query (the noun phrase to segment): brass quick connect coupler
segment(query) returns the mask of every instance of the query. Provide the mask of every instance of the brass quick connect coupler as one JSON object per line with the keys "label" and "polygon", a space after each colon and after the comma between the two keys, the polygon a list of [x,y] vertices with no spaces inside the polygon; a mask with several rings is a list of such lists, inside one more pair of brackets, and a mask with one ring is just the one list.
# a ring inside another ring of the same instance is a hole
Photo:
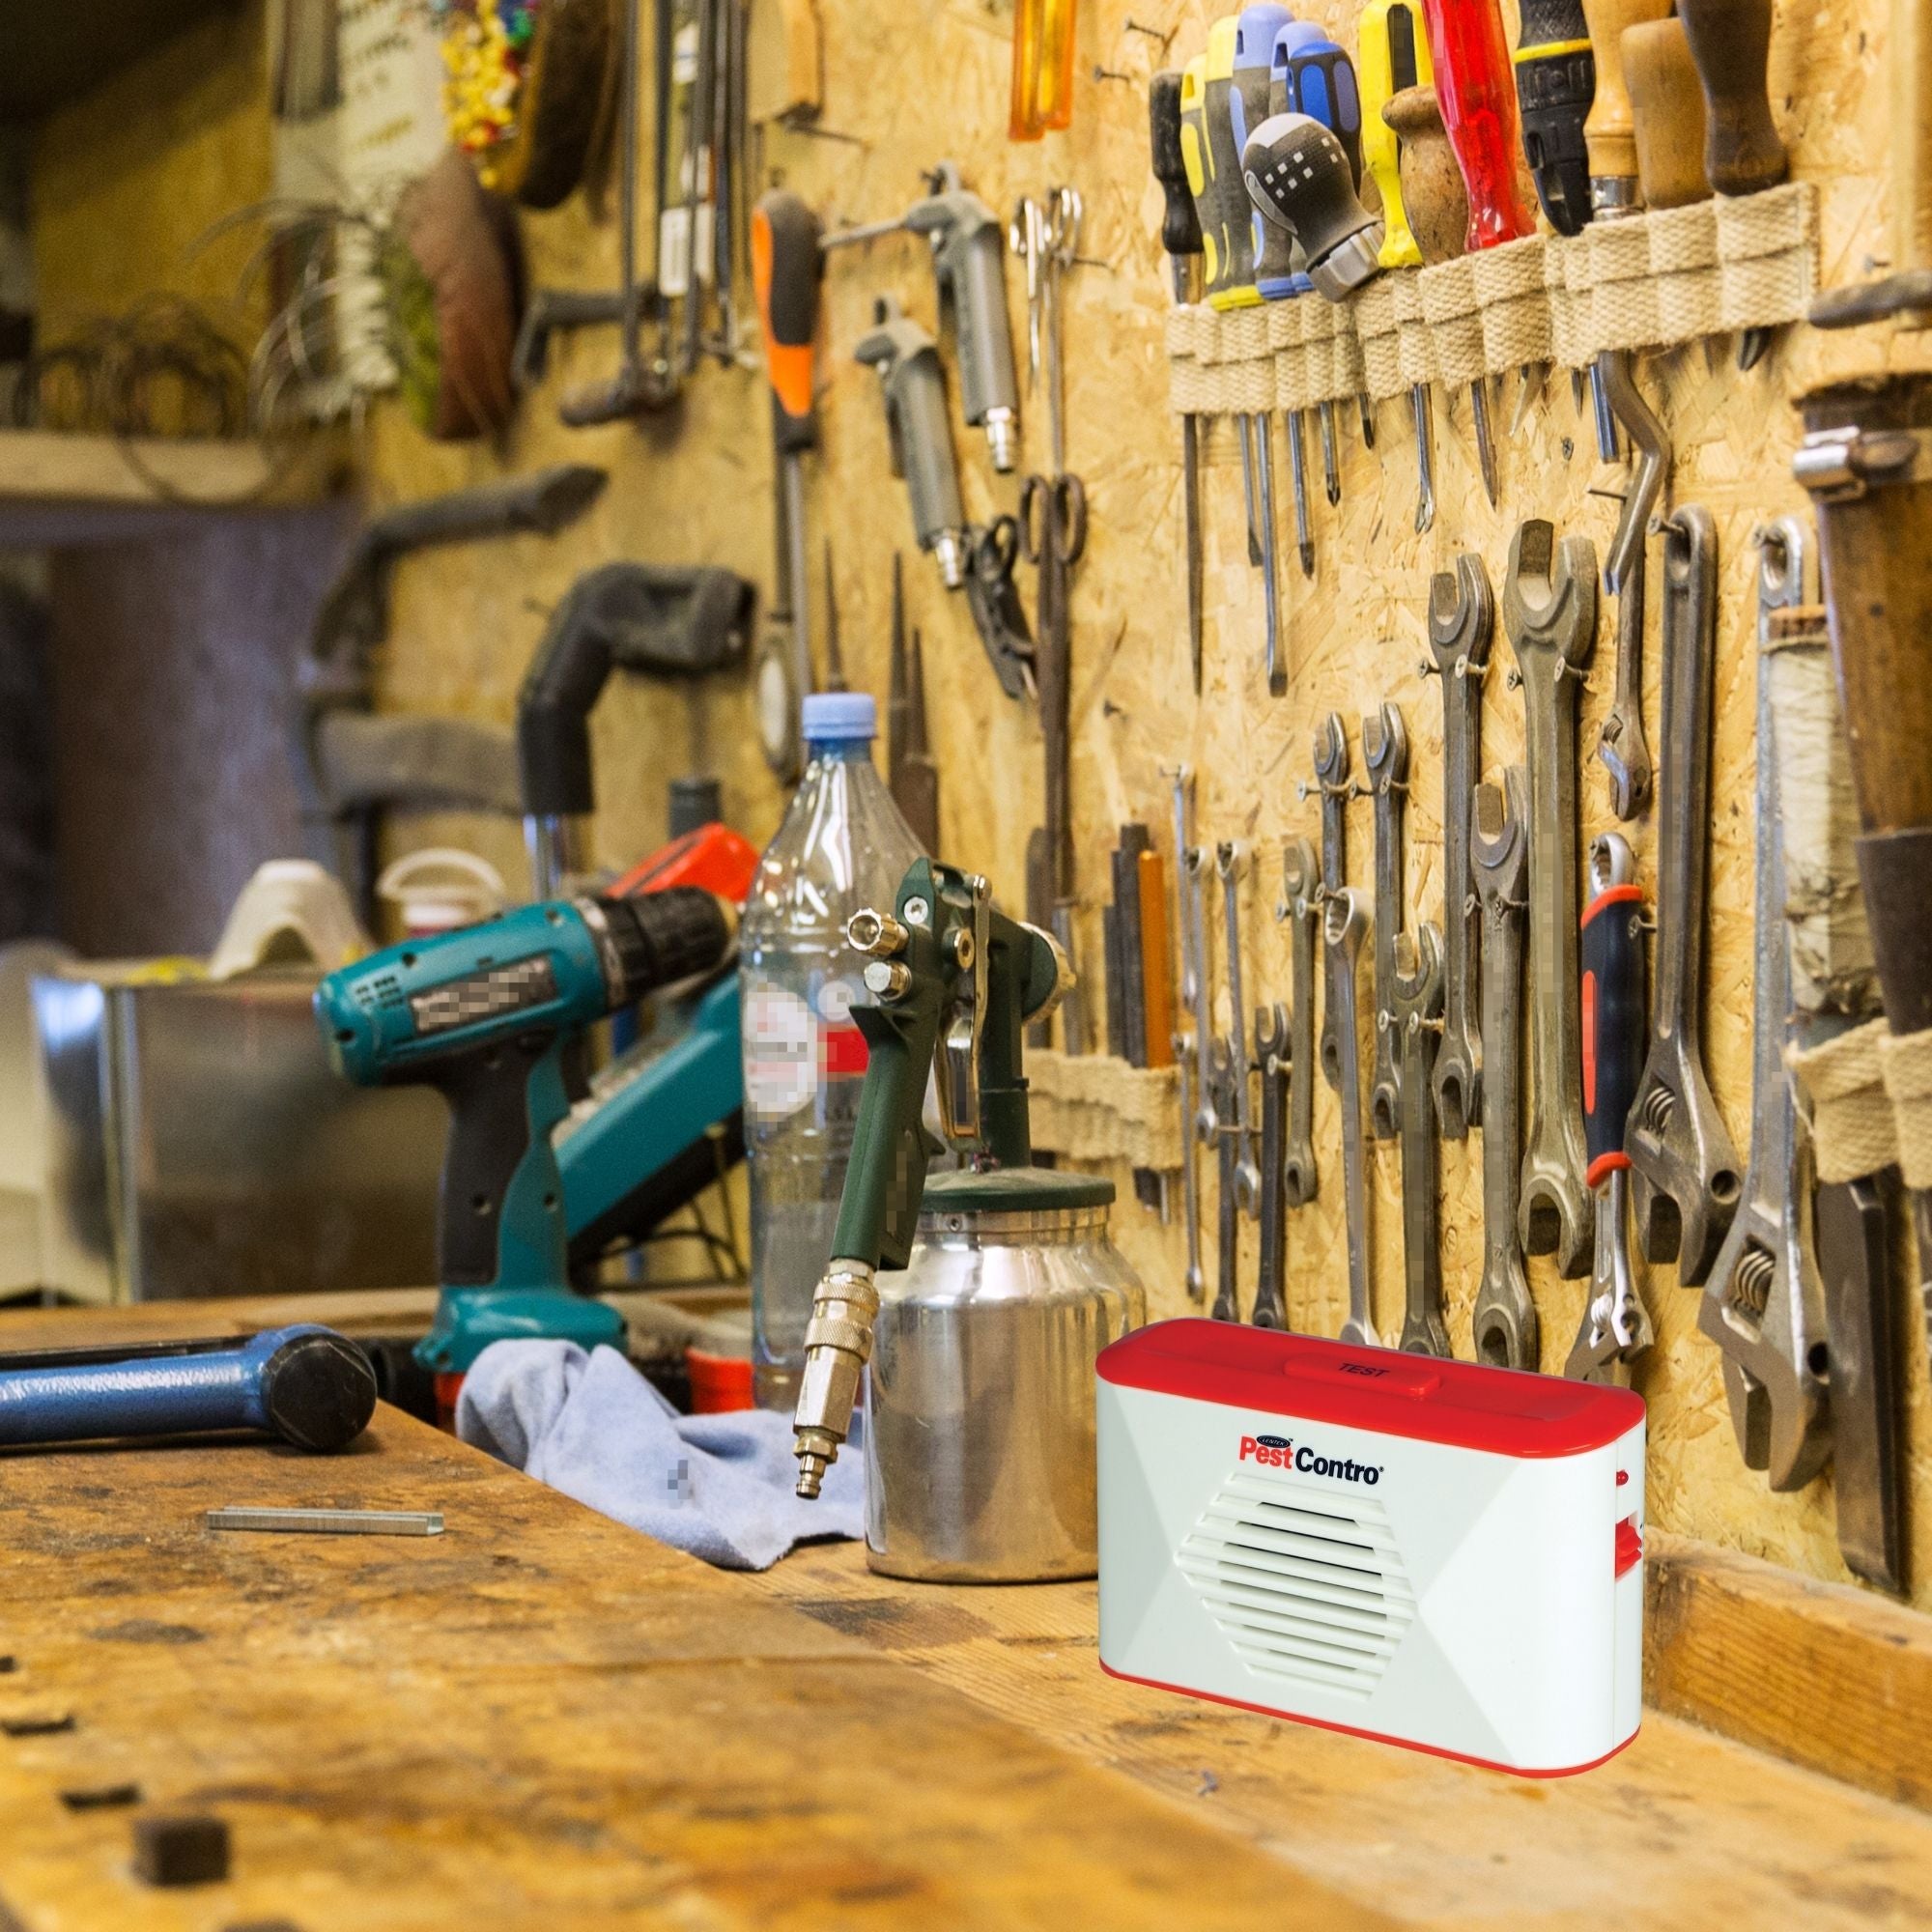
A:
{"label": "brass quick connect coupler", "polygon": [[806,1337],[806,1356],[795,1418],[794,1453],[801,1466],[795,1493],[806,1500],[818,1497],[824,1474],[846,1437],[862,1374],[869,1357],[879,1301],[872,1265],[858,1260],[835,1259],[816,1289]]}

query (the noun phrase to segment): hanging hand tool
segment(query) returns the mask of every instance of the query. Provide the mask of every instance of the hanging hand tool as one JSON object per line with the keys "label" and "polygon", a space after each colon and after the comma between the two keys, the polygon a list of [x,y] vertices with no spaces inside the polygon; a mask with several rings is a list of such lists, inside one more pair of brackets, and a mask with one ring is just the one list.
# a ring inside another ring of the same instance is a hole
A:
{"label": "hanging hand tool", "polygon": [[[1277,30],[1270,57],[1269,114],[1299,113],[1321,124],[1338,142],[1346,159],[1350,196],[1352,201],[1361,177],[1361,105],[1352,63],[1345,50],[1317,28],[1298,20]],[[1341,493],[1338,464],[1334,402],[1325,398],[1318,406],[1324,471],[1324,493],[1331,506],[1339,504]],[[1296,265],[1321,293],[1333,298],[1332,290],[1313,276],[1314,258],[1331,252],[1335,242],[1326,235],[1303,234],[1291,226],[1296,238]],[[1371,420],[1364,396],[1359,399],[1361,419],[1366,426]],[[1265,203],[1257,203],[1265,218],[1270,211]]]}
{"label": "hanging hand tool", "polygon": [[1221,882],[1224,913],[1225,963],[1230,1000],[1231,1045],[1236,1103],[1232,1119],[1223,1113],[1222,1131],[1235,1133],[1238,1151],[1234,1172],[1237,1201],[1242,1214],[1253,1217],[1259,1209],[1260,1171],[1255,1152],[1255,1128],[1250,1092],[1251,1064],[1246,1039],[1248,1013],[1245,1003],[1239,923],[1239,887],[1252,851],[1246,840],[1221,841],[1215,851],[1216,869]]}
{"label": "hanging hand tool", "polygon": [[1180,954],[1179,1003],[1176,1010],[1172,1047],[1179,1073],[1183,1207],[1187,1258],[1184,1285],[1190,1302],[1201,1304],[1206,1293],[1200,1251],[1200,1188],[1197,1118],[1207,1090],[1195,1088],[1195,1065],[1200,1037],[1198,1016],[1206,968],[1200,952],[1201,927],[1195,916],[1194,895],[1199,887],[1188,859],[1193,846],[1194,773],[1182,762],[1164,771],[1172,783],[1175,882]]}
{"label": "hanging hand tool", "polygon": [[1329,300],[1338,301],[1379,271],[1380,223],[1359,202],[1349,177],[1346,154],[1333,133],[1318,121],[1298,112],[1271,115],[1249,139],[1243,151],[1243,176],[1255,204],[1301,244],[1313,287]]}
{"label": "hanging hand tool", "polygon": [[1655,985],[1647,1059],[1626,1139],[1633,1165],[1633,1205],[1645,1254],[1653,1263],[1676,1260],[1680,1284],[1690,1288],[1704,1283],[1738,1207],[1742,1179],[1728,1131],[1710,1091],[1700,1042],[1711,819],[1711,759],[1717,621],[1717,554],[1714,520],[1701,506],[1684,506],[1665,524],[1662,624],[1663,748],[1658,797],[1660,841]]}
{"label": "hanging hand tool", "polygon": [[[1174,70],[1155,73],[1150,85],[1150,137],[1152,174],[1163,191],[1162,247],[1169,260],[1175,304],[1181,307],[1198,298],[1199,260],[1204,240],[1190,189],[1181,135],[1181,74]],[[1201,479],[1198,419],[1191,413],[1182,413],[1182,506],[1185,551],[1188,635],[1193,685],[1197,697],[1202,691],[1203,666],[1204,554],[1201,523]]]}
{"label": "hanging hand tool", "polygon": [[1368,791],[1374,803],[1375,861],[1375,961],[1376,1042],[1370,1093],[1370,1130],[1377,1139],[1395,1139],[1399,1131],[1399,1093],[1395,1060],[1395,943],[1402,926],[1405,907],[1403,836],[1407,789],[1408,747],[1404,717],[1396,705],[1386,702],[1362,718],[1362,746]]}
{"label": "hanging hand tool", "polygon": [[1572,1378],[1629,1385],[1629,1365],[1652,1345],[1655,1334],[1634,1272],[1628,1238],[1628,1179],[1631,1163],[1626,1149],[1626,1127],[1640,1076],[1645,1030],[1642,994],[1642,889],[1635,883],[1634,854],[1621,835],[1606,832],[1592,841],[1590,853],[1591,898],[1581,919],[1582,1094],[1588,1163],[1586,1179],[1595,1201],[1594,1263],[1583,1316],[1563,1372]]}
{"label": "hanging hand tool", "polygon": [[1503,618],[1520,675],[1525,714],[1524,744],[1529,808],[1528,870],[1532,1068],[1531,1112],[1521,1167],[1519,1236],[1526,1254],[1556,1253],[1559,1274],[1574,1279],[1589,1268],[1591,1235],[1580,1085],[1577,837],[1576,725],[1581,673],[1590,656],[1596,622],[1595,553],[1586,537],[1557,538],[1548,521],[1534,518],[1518,526],[1501,599]]}
{"label": "hanging hand tool", "polygon": [[[777,575],[773,611],[790,615],[789,692],[784,666],[763,649],[756,674],[762,737],[773,768],[795,776],[801,741],[798,719],[804,696],[813,688],[808,592],[805,574],[806,542],[803,456],[818,445],[813,355],[822,274],[818,219],[805,202],[790,190],[775,189],[761,198],[753,212],[752,230],[753,269],[771,399],[775,464],[780,473]],[[784,703],[784,731],[774,735],[767,714]]]}
{"label": "hanging hand tool", "polygon": [[1520,1012],[1528,846],[1526,784],[1521,765],[1505,767],[1501,785],[1479,784],[1471,808],[1470,842],[1482,910],[1482,1023],[1486,1047],[1481,1114],[1485,1255],[1482,1279],[1471,1315],[1475,1358],[1493,1365],[1532,1371],[1539,1366],[1540,1324],[1528,1285],[1518,1235],[1520,1096]]}
{"label": "hanging hand tool", "polygon": [[1314,955],[1320,914],[1320,873],[1315,851],[1306,838],[1290,838],[1283,846],[1283,890],[1276,916],[1291,924],[1291,964],[1293,1004],[1286,1060],[1289,1072],[1289,1116],[1282,1160],[1286,1205],[1297,1208],[1315,1200],[1319,1179],[1312,1135],[1315,1061],[1316,980]]}
{"label": "hanging hand tool", "polygon": [[[1354,794],[1345,729],[1340,714],[1331,711],[1317,726],[1313,735],[1314,789],[1319,793],[1321,830],[1319,903],[1325,903],[1345,887],[1347,880],[1347,805]],[[1327,973],[1320,1054],[1322,1070],[1330,1085],[1341,1093],[1340,1017],[1345,1006],[1335,977],[1340,965],[1335,946],[1326,940],[1324,927],[1324,961]]]}
{"label": "hanging hand tool", "polygon": [[1736,1216],[1709,1272],[1698,1306],[1698,1328],[1719,1348],[1734,1433],[1747,1467],[1765,1470],[1772,1490],[1788,1492],[1812,1481],[1831,1455],[1837,1364],[1827,1347],[1822,1286],[1808,1241],[1812,1211],[1810,1160],[1799,1132],[1794,1092],[1783,1059],[1793,993],[1779,771],[1768,640],[1771,612],[1798,600],[1804,579],[1805,537],[1795,520],[1785,519],[1787,542],[1765,547],[1760,555],[1756,732],[1752,1105],[1749,1153]]}
{"label": "hanging hand tool", "polygon": [[[1783,868],[1780,911],[1791,992],[1788,1044],[1801,1055],[1823,1046],[1879,1014],[1881,1003],[1854,852],[1857,819],[1850,753],[1832,668],[1826,613],[1809,580],[1810,530],[1799,519],[1782,516],[1763,529],[1759,569],[1759,668],[1779,794],[1776,810]],[[1819,1276],[1829,1350],[1829,1400],[1837,1540],[1846,1563],[1859,1577],[1897,1595],[1906,1591],[1906,1507],[1898,1350],[1888,1232],[1888,1201],[1896,1184],[1896,1169],[1822,1179],[1808,1114],[1796,1115],[1802,1258]],[[1804,1188],[1811,1188],[1809,1252],[1804,1240]]]}
{"label": "hanging hand tool", "polygon": [[1406,1296],[1400,1346],[1405,1351],[1448,1358],[1452,1353],[1443,1314],[1434,1108],[1431,1094],[1435,1042],[1441,1015],[1442,985],[1440,934],[1432,923],[1423,922],[1413,931],[1397,934],[1390,1009],[1398,1071]]}
{"label": "hanging hand tool", "polygon": [[[1076,902],[1070,796],[1070,570],[1084,552],[1087,527],[1087,496],[1079,477],[1062,474],[1052,477],[1029,476],[1021,488],[1019,517],[1023,554],[1038,570],[1038,601],[1036,627],[1036,667],[1045,760],[1044,839],[1050,874],[1051,925],[1068,962],[1075,960],[1072,922]],[[1062,1003],[1063,1039],[1066,1052],[1080,1054],[1091,1050],[1086,1003],[1076,982]]]}
{"label": "hanging hand tool", "polygon": [[[1926,943],[1926,908],[1932,901],[1932,484],[1926,483],[1926,450],[1932,446],[1932,378],[1917,373],[1817,388],[1802,400],[1805,435],[1793,468],[1818,507],[1824,586],[1834,667],[1842,696],[1861,834],[1856,846],[1876,969],[1891,1036],[1913,1036],[1932,1028],[1932,947]],[[1917,1151],[1900,1149],[1912,1204],[1925,1335],[1932,1342],[1932,1178],[1917,1170]],[[1892,280],[1854,292],[1864,315],[1910,312],[1909,298],[1932,298],[1932,279],[1911,279],[1918,265],[1932,259],[1915,246]],[[1918,44],[1917,31],[1894,55],[1918,78],[1932,77],[1932,48]],[[1894,116],[1893,138],[1922,148],[1928,129],[1903,128]],[[1914,209],[1932,219],[1932,201],[1920,186]]]}
{"label": "hanging hand tool", "polygon": [[956,590],[964,581],[967,530],[960,497],[943,376],[934,338],[902,312],[896,298],[887,294],[874,300],[874,328],[855,347],[855,361],[874,367],[880,376],[887,414],[894,472],[906,480],[919,548],[935,554],[946,587]]}
{"label": "hanging hand tool", "polygon": [[[1633,107],[1624,71],[1622,35],[1629,26],[1667,15],[1671,0],[1581,0],[1591,38],[1596,74],[1595,97],[1584,128],[1594,221],[1615,220],[1640,212],[1642,206]],[[1614,425],[1621,424],[1637,453],[1637,462],[1605,559],[1605,588],[1620,596],[1636,549],[1641,547],[1668,471],[1672,451],[1666,431],[1636,390],[1629,350],[1605,350],[1592,364],[1600,457],[1610,462],[1616,453]]]}
{"label": "hanging hand tool", "polygon": [[1145,998],[1141,982],[1143,959],[1139,899],[1139,859],[1151,846],[1147,827],[1132,821],[1121,828],[1117,843],[1108,856],[1112,898],[1103,908],[1107,1053],[1140,1068],[1147,1064]]}
{"label": "hanging hand tool", "polygon": [[1706,120],[1703,95],[1682,19],[1674,15],[1664,20],[1641,21],[1625,29],[1620,45],[1625,84],[1631,99],[1641,197],[1646,208],[1657,210],[1693,205],[1710,198],[1713,190],[1705,168]]}
{"label": "hanging hand tool", "polygon": [[[1766,85],[1772,16],[1771,0],[1681,0],[1679,14],[1704,94],[1706,113],[1705,172],[1715,192],[1726,196],[1751,194],[1782,184],[1789,172],[1788,156],[1772,116]],[[1747,371],[1761,358],[1772,331],[1762,327],[1745,330],[1738,351],[1738,368]]]}
{"label": "hanging hand tool", "polygon": [[1612,810],[1620,820],[1636,818],[1650,800],[1654,771],[1642,716],[1642,667],[1646,577],[1644,547],[1640,542],[1632,549],[1617,602],[1617,657],[1612,706],[1601,729],[1597,753],[1609,777]]}
{"label": "hanging hand tool", "polygon": [[1362,895],[1345,886],[1323,894],[1323,937],[1331,961],[1327,1014],[1335,1020],[1341,1107],[1346,1228],[1349,1269],[1349,1314],[1340,1331],[1340,1340],[1363,1347],[1381,1346],[1373,1324],[1369,1257],[1369,1199],[1366,1179],[1359,1053],[1357,973],[1362,947],[1371,935],[1373,917]]}
{"label": "hanging hand tool", "polygon": [[[1382,199],[1383,234],[1378,260],[1383,268],[1420,267],[1423,256],[1411,228],[1400,185],[1398,137],[1383,112],[1394,94],[1434,83],[1427,38],[1411,0],[1369,0],[1358,22],[1358,78],[1361,96],[1364,162]],[[1418,491],[1414,528],[1419,535],[1432,527],[1434,518],[1433,432],[1428,385],[1415,383],[1409,392],[1418,466]]]}
{"label": "hanging hand tool", "polygon": [[1454,570],[1432,577],[1427,620],[1431,655],[1419,668],[1442,680],[1444,714],[1442,773],[1443,929],[1444,992],[1441,1044],[1435,1061],[1434,1093],[1443,1138],[1463,1141],[1480,1109],[1484,1064],[1483,1039],[1477,1014],[1481,935],[1480,908],[1471,874],[1470,828],[1476,775],[1480,769],[1481,700],[1493,634],[1494,601],[1487,573],[1478,554],[1466,552],[1457,556]]}
{"label": "hanging hand tool", "polygon": [[1047,130],[1065,130],[1071,120],[1076,41],[1076,0],[1017,0],[1013,20],[1009,138],[1013,141],[1038,140]]}
{"label": "hanging hand tool", "polygon": [[[1515,91],[1497,0],[1424,0],[1423,9],[1444,125],[1463,178],[1470,207],[1465,248],[1469,254],[1534,235],[1536,224],[1521,196],[1518,172],[1520,160]],[[1498,499],[1495,458],[1488,406],[1487,379],[1479,377],[1471,387],[1473,419],[1485,491],[1492,506]]]}
{"label": "hanging hand tool", "polygon": [[1514,65],[1524,155],[1543,209],[1559,235],[1575,236],[1592,216],[1583,126],[1595,97],[1596,73],[1587,22],[1579,0],[1524,0]]}
{"label": "hanging hand tool", "polygon": [[[559,404],[559,417],[566,426],[579,427],[611,422],[669,406],[679,392],[679,375],[667,353],[647,363],[642,354],[640,336],[644,286],[638,274],[637,241],[640,127],[640,11],[646,0],[624,0],[624,34],[621,56],[618,143],[620,152],[619,235],[621,294],[621,359],[617,373],[610,381],[571,392]],[[668,265],[660,259],[655,293],[662,310],[668,289]]]}
{"label": "hanging hand tool", "polygon": [[822,554],[826,611],[826,670],[822,690],[839,694],[850,690],[844,671],[831,541],[828,537],[824,542]]}
{"label": "hanging hand tool", "polygon": [[888,707],[888,787],[922,849],[929,854],[938,848],[938,775],[930,753],[926,718],[923,658],[917,629],[907,645],[901,558],[894,553]]}
{"label": "hanging hand tool", "polygon": [[1262,1084],[1258,1281],[1251,1316],[1253,1326],[1286,1330],[1285,1274],[1287,1188],[1284,1162],[1291,1069],[1289,1060],[1289,1022],[1285,1008],[1279,1002],[1257,1007],[1254,1013],[1256,1057]]}
{"label": "hanging hand tool", "polygon": [[1212,1089],[1219,1126],[1217,1137],[1217,1288],[1209,1318],[1217,1321],[1238,1322],[1239,1225],[1238,1185],[1239,1149],[1233,1118],[1247,1070],[1237,1065],[1231,1042],[1216,1038],[1211,1049]]}
{"label": "hanging hand tool", "polygon": [[563,1059],[583,1028],[665,985],[718,967],[736,941],[736,909],[706,891],[683,887],[633,897],[596,896],[534,903],[489,922],[386,949],[325,978],[314,996],[317,1020],[336,1070],[359,1086],[433,1085],[449,1100],[452,1122],[439,1205],[439,1261],[442,1286],[435,1325],[416,1350],[419,1361],[438,1373],[464,1374],[491,1340],[520,1336],[554,1336],[590,1346],[621,1340],[623,1321],[611,1307],[574,1295],[569,1288],[563,1186],[551,1136],[569,1111]]}
{"label": "hanging hand tool", "polygon": [[379,1389],[369,1360],[354,1342],[325,1325],[298,1324],[242,1337],[0,1354],[0,1447],[247,1431],[264,1433],[302,1450],[327,1454],[346,1448],[362,1433],[373,1415]]}
{"label": "hanging hand tool", "polygon": [[[1263,299],[1256,282],[1256,239],[1261,224],[1239,174],[1239,145],[1234,136],[1234,76],[1237,17],[1229,15],[1213,23],[1200,72],[1199,116],[1194,114],[1193,62],[1183,69],[1183,147],[1204,235],[1208,304],[1218,311],[1256,305]],[[1259,411],[1238,416],[1250,560],[1263,574],[1265,628],[1265,667],[1271,695],[1285,694],[1288,671],[1279,646],[1279,613],[1273,500],[1273,449],[1268,412]]]}
{"label": "hanging hand tool", "polygon": [[983,429],[994,469],[1003,473],[1013,469],[1018,450],[1018,401],[1005,289],[1006,234],[991,209],[976,194],[964,188],[957,164],[947,159],[924,176],[927,193],[900,217],[823,234],[819,246],[826,251],[902,232],[924,236],[929,243],[942,325],[949,311],[953,322],[963,414],[968,426]]}
{"label": "hanging hand tool", "polygon": [[[1293,298],[1311,291],[1313,285],[1296,269],[1293,235],[1254,204],[1242,177],[1241,156],[1247,138],[1268,116],[1275,36],[1293,27],[1288,7],[1265,0],[1244,8],[1235,20],[1227,100],[1226,163],[1234,196],[1252,230],[1255,289],[1264,302]],[[1304,576],[1313,576],[1313,549],[1309,516],[1302,421],[1298,410],[1284,410],[1297,554]],[[1270,636],[1267,666],[1270,693],[1277,696],[1285,693],[1287,672],[1285,660]],[[1256,417],[1264,462],[1272,469],[1272,443],[1266,412]],[[1210,127],[1210,139],[1222,131]],[[1214,56],[1210,39],[1210,73]]]}
{"label": "hanging hand tool", "polygon": [[1036,645],[1013,575],[1020,548],[1017,519],[1002,513],[985,526],[967,528],[964,582],[969,610],[1001,687],[1008,698],[1030,699],[1037,696],[1034,671]]}

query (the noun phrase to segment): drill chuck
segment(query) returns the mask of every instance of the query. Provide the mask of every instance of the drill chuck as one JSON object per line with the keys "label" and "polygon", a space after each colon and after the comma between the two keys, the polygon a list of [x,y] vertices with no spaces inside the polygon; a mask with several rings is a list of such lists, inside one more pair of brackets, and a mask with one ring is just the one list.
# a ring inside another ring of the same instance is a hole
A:
{"label": "drill chuck", "polygon": [[612,988],[612,1008],[626,1006],[654,990],[709,971],[723,963],[736,940],[737,909],[711,893],[696,887],[679,887],[630,897],[595,897],[575,902],[607,952],[607,980]]}

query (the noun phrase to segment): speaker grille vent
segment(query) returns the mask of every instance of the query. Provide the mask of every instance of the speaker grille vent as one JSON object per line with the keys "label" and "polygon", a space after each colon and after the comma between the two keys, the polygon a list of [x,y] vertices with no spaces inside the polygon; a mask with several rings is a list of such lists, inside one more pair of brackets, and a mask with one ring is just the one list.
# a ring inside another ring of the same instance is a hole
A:
{"label": "speaker grille vent", "polygon": [[1181,1544],[1176,1561],[1246,1667],[1257,1675],[1312,1684],[1345,1696],[1366,1699],[1374,1692],[1415,1615],[1414,1594],[1378,1499],[1349,1495],[1245,1468],[1229,1479]]}

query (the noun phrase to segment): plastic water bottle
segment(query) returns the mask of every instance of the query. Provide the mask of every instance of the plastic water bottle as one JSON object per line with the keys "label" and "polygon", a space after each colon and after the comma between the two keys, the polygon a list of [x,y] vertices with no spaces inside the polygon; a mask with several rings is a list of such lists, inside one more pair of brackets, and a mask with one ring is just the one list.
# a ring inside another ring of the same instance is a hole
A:
{"label": "plastic water bottle", "polygon": [[750,1172],[754,1389],[760,1406],[790,1409],[795,1400],[812,1297],[830,1255],[868,1052],[849,1010],[864,1000],[863,958],[844,940],[845,922],[862,907],[889,908],[921,848],[871,760],[877,707],[868,694],[809,695],[802,705],[808,766],[781,828],[763,856],[740,925],[745,1127]]}

